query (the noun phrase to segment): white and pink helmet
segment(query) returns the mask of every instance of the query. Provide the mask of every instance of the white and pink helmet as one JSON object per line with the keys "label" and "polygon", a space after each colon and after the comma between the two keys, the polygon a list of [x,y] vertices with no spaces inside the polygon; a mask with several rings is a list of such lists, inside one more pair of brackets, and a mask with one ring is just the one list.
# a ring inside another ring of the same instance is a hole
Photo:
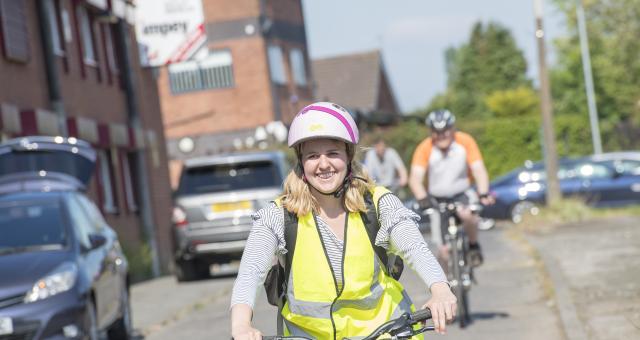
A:
{"label": "white and pink helmet", "polygon": [[307,106],[298,113],[293,120],[290,127],[288,137],[288,146],[292,147],[303,141],[314,138],[329,138],[338,139],[354,145],[358,143],[359,139],[359,134],[357,126],[351,115],[345,109],[338,105],[330,102],[318,102]]}

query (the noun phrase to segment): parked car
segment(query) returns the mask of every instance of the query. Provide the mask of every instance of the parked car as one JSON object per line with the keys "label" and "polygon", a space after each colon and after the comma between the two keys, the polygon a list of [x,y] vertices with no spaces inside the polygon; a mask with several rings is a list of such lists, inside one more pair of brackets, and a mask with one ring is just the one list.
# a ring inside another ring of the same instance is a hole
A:
{"label": "parked car", "polygon": [[27,137],[8,141],[0,146],[0,339],[98,339],[106,333],[110,339],[129,339],[132,335],[131,312],[129,298],[128,263],[121,249],[116,233],[109,227],[98,209],[84,192],[93,171],[96,157],[95,152],[87,143],[73,138],[51,137]]}
{"label": "parked car", "polygon": [[224,264],[241,257],[249,233],[252,226],[252,213],[261,208],[281,194],[283,181],[288,170],[284,154],[280,152],[260,152],[256,153],[241,153],[198,158],[185,161],[177,190],[174,197],[175,203],[173,214],[176,276],[179,281],[187,281],[209,276],[211,264]]}
{"label": "parked car", "polygon": [[[577,197],[584,199],[586,203],[596,207],[609,207],[640,203],[640,156],[636,159],[629,156],[639,153],[612,153],[591,156],[575,159],[564,159],[559,161],[558,178],[562,195],[566,197]],[[499,219],[509,219],[516,223],[520,222],[524,213],[538,214],[539,206],[545,203],[546,183],[546,176],[543,163],[536,163],[516,169],[492,182],[491,189],[496,197],[496,204],[484,209],[482,216]]]}

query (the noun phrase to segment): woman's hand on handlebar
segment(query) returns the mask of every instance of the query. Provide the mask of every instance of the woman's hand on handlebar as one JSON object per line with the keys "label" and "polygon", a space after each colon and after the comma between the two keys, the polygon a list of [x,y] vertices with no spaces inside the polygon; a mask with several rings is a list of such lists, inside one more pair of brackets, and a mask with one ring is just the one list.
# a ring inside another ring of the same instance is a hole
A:
{"label": "woman's hand on handlebar", "polygon": [[232,331],[232,336],[234,340],[262,340],[262,333],[258,330],[250,326],[236,326]]}
{"label": "woman's hand on handlebar", "polygon": [[448,284],[444,282],[438,282],[431,285],[430,290],[432,296],[422,308],[429,308],[431,311],[432,319],[434,323],[435,331],[441,334],[445,334],[446,330],[446,323],[452,321],[456,314],[457,306],[457,300],[455,296],[452,292]]}

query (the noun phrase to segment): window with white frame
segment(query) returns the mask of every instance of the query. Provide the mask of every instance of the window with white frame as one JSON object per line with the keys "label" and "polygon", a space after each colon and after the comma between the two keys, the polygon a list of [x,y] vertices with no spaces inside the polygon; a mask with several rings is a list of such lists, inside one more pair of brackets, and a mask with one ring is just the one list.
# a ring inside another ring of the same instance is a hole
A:
{"label": "window with white frame", "polygon": [[169,66],[169,80],[172,94],[211,89],[234,87],[233,62],[230,50],[219,50],[217,51],[210,51],[208,55],[201,60],[194,60],[171,64]]}
{"label": "window with white frame", "polygon": [[281,84],[286,84],[287,81],[286,78],[283,55],[281,47],[276,45],[270,45],[268,48],[268,55],[270,70],[271,79],[274,83]]}
{"label": "window with white frame", "polygon": [[295,48],[290,51],[289,55],[293,78],[295,84],[301,86],[306,86],[307,82],[306,69],[304,55],[301,49]]}
{"label": "window with white frame", "polygon": [[60,33],[61,32],[60,28],[58,24],[58,5],[56,0],[45,0],[44,3],[45,9],[49,24],[49,35],[50,33],[53,49],[55,54],[60,56],[64,55],[64,48],[61,42],[62,41]]}
{"label": "window with white frame", "polygon": [[126,198],[127,206],[129,211],[137,211],[138,208],[135,194],[134,192],[133,171],[130,165],[130,155],[126,153],[123,153],[122,161],[123,177]]}
{"label": "window with white frame", "polygon": [[119,70],[117,61],[116,48],[114,43],[113,34],[113,27],[115,26],[109,24],[105,24],[103,28],[104,29],[107,61],[109,68],[112,73],[118,73]]}
{"label": "window with white frame", "polygon": [[113,213],[117,212],[116,201],[113,183],[113,173],[110,155],[109,154],[109,150],[98,150],[98,161],[100,169],[99,173],[102,189],[103,207],[104,211],[109,213]]}
{"label": "window with white frame", "polygon": [[76,10],[81,38],[83,56],[84,62],[88,64],[95,65],[96,61],[94,47],[94,41],[93,36],[92,23],[91,19],[87,10],[84,6],[77,6]]}

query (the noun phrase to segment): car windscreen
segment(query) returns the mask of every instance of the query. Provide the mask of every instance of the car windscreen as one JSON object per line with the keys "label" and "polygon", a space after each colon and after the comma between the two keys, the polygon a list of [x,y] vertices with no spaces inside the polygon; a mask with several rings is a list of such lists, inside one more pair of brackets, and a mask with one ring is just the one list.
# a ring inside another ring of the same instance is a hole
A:
{"label": "car windscreen", "polygon": [[62,214],[61,203],[57,200],[52,199],[38,200],[6,200],[2,199],[0,203],[0,255],[18,251],[22,252],[36,250],[59,249],[63,247],[66,243],[66,230]]}
{"label": "car windscreen", "polygon": [[258,161],[254,162],[250,162],[231,164],[221,164],[187,168],[183,170],[178,191],[178,195],[187,195],[251,189],[271,187],[279,187],[282,180],[278,169],[274,163],[269,161]]}

